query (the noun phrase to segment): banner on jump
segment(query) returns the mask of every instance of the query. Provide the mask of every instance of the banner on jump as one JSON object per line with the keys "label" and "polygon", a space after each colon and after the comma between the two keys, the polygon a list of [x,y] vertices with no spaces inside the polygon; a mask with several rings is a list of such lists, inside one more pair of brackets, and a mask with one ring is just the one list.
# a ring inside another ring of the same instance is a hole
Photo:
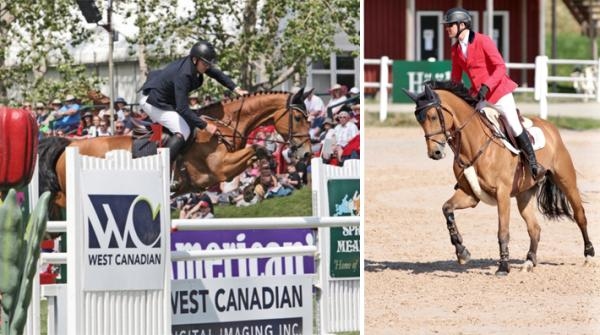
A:
{"label": "banner on jump", "polygon": [[[82,171],[82,191],[84,235],[85,247],[84,254],[83,289],[88,291],[103,290],[139,290],[162,289],[165,269],[165,255],[168,227],[168,221],[164,218],[160,180],[162,175],[156,171],[121,171],[118,180],[113,183],[106,182],[115,178],[114,172],[104,171]],[[157,180],[155,183],[143,183],[139,180]]]}
{"label": "banner on jump", "polygon": [[[209,260],[196,260],[173,262],[172,269],[173,279],[225,278],[242,277],[271,276],[311,274],[315,272],[314,258],[310,256],[284,256],[286,257],[221,259]],[[190,250],[211,250],[256,248],[271,247],[315,245],[315,232],[311,229],[267,229],[263,230],[204,231],[177,231],[171,233],[171,250],[175,251]]]}
{"label": "banner on jump", "polygon": [[172,318],[172,335],[187,335],[264,334],[312,334],[312,289],[313,275],[303,275],[301,276],[206,279],[190,280],[173,280],[171,292]]}
{"label": "banner on jump", "polygon": [[[360,277],[360,232],[359,227],[340,227],[336,228],[330,228],[330,276],[333,278],[349,278]],[[359,215],[360,209],[359,199],[360,193],[360,179],[333,179],[328,181],[329,212],[330,216],[355,216]]]}

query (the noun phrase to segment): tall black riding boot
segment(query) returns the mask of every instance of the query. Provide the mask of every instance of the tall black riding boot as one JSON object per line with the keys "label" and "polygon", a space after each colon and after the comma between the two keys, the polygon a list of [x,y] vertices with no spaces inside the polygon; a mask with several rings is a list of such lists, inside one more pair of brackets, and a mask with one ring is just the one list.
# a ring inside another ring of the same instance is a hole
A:
{"label": "tall black riding boot", "polygon": [[530,168],[534,179],[538,179],[538,174],[540,171],[531,142],[525,130],[520,134],[520,135],[516,137],[517,143],[519,147],[523,152],[525,157],[529,163]]}
{"label": "tall black riding boot", "polygon": [[179,134],[175,134],[171,135],[166,144],[166,145],[170,150],[170,159],[171,163],[173,163],[179,152],[182,147],[184,146],[185,142],[184,137]]}

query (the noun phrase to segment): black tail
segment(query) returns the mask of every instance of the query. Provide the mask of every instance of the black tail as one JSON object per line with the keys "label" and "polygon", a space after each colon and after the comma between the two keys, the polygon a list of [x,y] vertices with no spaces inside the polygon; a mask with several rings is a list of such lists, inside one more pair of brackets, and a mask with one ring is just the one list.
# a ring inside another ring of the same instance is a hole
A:
{"label": "black tail", "polygon": [[41,140],[38,147],[39,163],[39,191],[40,195],[46,191],[51,191],[53,197],[60,189],[56,172],[55,167],[58,159],[65,149],[71,142],[69,139],[61,137],[48,137]]}
{"label": "black tail", "polygon": [[574,221],[572,209],[566,198],[565,194],[562,191],[556,184],[553,179],[553,176],[550,172],[546,177],[541,187],[539,188],[537,196],[538,207],[540,211],[547,219],[556,220],[566,217]]}

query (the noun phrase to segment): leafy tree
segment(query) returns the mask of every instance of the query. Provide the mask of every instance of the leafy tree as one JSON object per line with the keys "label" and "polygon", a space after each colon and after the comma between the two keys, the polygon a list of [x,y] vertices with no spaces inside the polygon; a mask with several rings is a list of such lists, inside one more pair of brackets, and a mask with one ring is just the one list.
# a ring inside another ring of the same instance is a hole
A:
{"label": "leafy tree", "polygon": [[[137,52],[141,73],[147,73],[148,67],[155,68],[168,61],[181,56],[187,52],[186,48],[201,38],[211,41],[218,51],[220,67],[229,73],[242,86],[251,90],[270,89],[290,79],[297,81],[306,75],[307,67],[313,59],[327,59],[335,49],[334,36],[336,32],[344,31],[354,45],[359,45],[358,21],[360,5],[358,0],[316,0],[306,1],[284,0],[225,0],[217,1],[195,0],[191,9],[177,12],[179,2],[175,0],[163,1],[156,0],[142,1],[122,0],[117,10],[126,17],[135,17],[139,33],[128,41],[137,48],[132,48],[132,54]],[[217,84],[209,80],[202,90],[214,94],[225,91]],[[257,81],[258,77],[267,79],[262,82]]]}
{"label": "leafy tree", "polygon": [[[85,29],[82,21],[82,17],[76,4],[69,0],[39,0],[35,1],[1,1],[0,6],[0,64],[4,64],[11,50],[17,50],[15,64],[0,67],[0,100],[6,100],[9,87],[22,93],[24,99],[31,101],[47,101],[52,98],[64,96],[67,92],[81,96],[86,93],[88,89],[97,85],[100,80],[86,72],[85,65],[76,65],[69,51],[69,47],[78,45],[89,38],[91,32]],[[59,77],[52,79],[44,77],[50,67],[56,67]]]}
{"label": "leafy tree", "polygon": [[[140,71],[144,75],[163,64],[187,53],[187,48],[200,38],[210,40],[218,50],[220,67],[229,73],[243,87],[251,90],[270,89],[290,79],[300,82],[312,60],[325,59],[335,50],[334,37],[337,32],[346,32],[352,44],[359,45],[358,21],[359,17],[359,0],[311,0],[307,1],[285,0],[195,0],[188,2],[177,0],[113,0],[113,8],[118,17],[137,27],[137,33],[127,41],[132,44],[131,53],[137,55]],[[6,1],[0,4],[0,64],[5,62],[9,45],[15,44],[21,47],[16,66],[0,68],[0,98],[6,96],[7,87],[17,88],[30,100],[54,97],[69,91],[80,96],[88,89],[98,84],[99,79],[86,73],[83,65],[74,65],[67,47],[78,45],[89,38],[90,32],[83,28],[82,17],[76,4],[69,0]],[[223,88],[209,80],[202,90],[213,95],[225,92]],[[58,64],[59,80],[48,79],[43,76],[51,64]],[[191,3],[191,7],[183,8],[183,3]],[[104,3],[97,3],[102,11]],[[261,83],[257,78],[266,78]]]}

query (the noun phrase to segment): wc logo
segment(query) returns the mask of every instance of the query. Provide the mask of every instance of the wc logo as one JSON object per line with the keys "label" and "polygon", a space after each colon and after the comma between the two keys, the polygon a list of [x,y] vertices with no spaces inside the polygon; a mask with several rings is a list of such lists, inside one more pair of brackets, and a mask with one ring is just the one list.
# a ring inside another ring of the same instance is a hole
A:
{"label": "wc logo", "polygon": [[94,211],[87,216],[89,234],[88,247],[92,249],[143,248],[161,248],[161,233],[162,227],[160,217],[160,204],[154,210],[148,199],[139,195],[88,195]]}

